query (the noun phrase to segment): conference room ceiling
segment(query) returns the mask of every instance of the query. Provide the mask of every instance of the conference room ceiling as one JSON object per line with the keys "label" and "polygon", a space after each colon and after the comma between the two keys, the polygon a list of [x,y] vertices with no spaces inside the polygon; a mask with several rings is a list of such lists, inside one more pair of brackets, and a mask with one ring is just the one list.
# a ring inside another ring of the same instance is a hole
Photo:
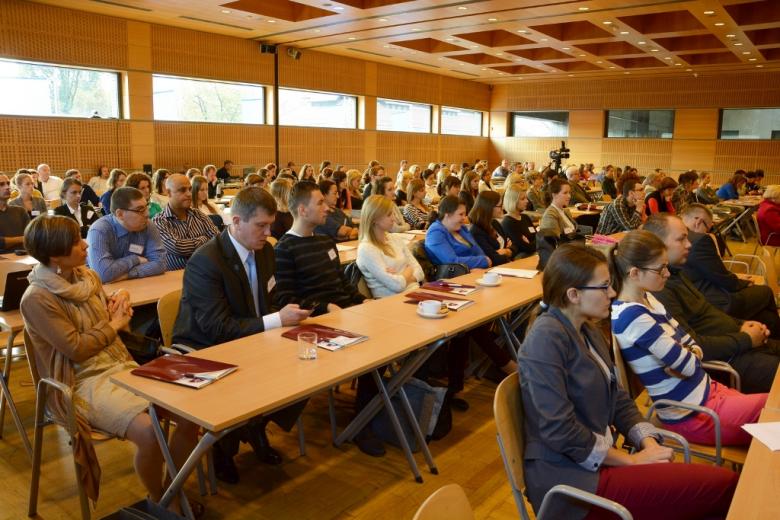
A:
{"label": "conference room ceiling", "polygon": [[43,3],[132,19],[200,30],[298,48],[302,53],[310,49],[495,84],[524,80],[577,78],[587,80],[625,75],[658,77],[728,71],[754,72],[758,69],[780,69],[780,0],[557,0],[551,1],[529,0],[340,0],[39,0]]}

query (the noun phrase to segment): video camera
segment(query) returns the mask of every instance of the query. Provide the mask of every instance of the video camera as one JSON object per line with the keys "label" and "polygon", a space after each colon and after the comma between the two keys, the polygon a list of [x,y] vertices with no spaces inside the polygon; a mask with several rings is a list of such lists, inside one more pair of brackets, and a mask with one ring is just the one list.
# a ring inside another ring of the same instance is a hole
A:
{"label": "video camera", "polygon": [[566,159],[570,158],[570,149],[566,147],[565,141],[561,141],[561,145],[560,149],[550,151],[549,154],[550,159],[552,159],[554,164],[554,168],[556,172],[561,173],[561,163],[562,159]]}

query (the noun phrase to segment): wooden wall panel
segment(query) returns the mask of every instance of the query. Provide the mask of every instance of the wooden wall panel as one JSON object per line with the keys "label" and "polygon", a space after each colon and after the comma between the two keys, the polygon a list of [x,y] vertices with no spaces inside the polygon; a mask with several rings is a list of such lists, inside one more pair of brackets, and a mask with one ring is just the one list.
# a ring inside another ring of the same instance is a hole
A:
{"label": "wooden wall panel", "polygon": [[591,138],[595,138],[599,139],[603,137],[605,132],[605,113],[601,110],[574,110],[569,113],[569,136],[573,138],[578,137]]}
{"label": "wooden wall panel", "polygon": [[490,99],[492,87],[481,83],[445,77],[441,77],[441,95],[437,103],[446,106],[461,108],[468,108],[486,111],[490,110]]}
{"label": "wooden wall panel", "polygon": [[342,164],[349,168],[365,169],[367,163],[364,159],[364,132],[357,130],[347,130],[320,128],[283,127],[280,130],[280,164],[285,164],[289,161],[293,161],[299,166],[305,163],[319,164],[322,160],[329,160],[335,165]]}
{"label": "wooden wall panel", "polygon": [[716,142],[714,164],[714,170],[720,180],[724,180],[738,169],[751,170],[762,168],[767,175],[766,183],[780,184],[780,141],[756,141],[720,140]]}
{"label": "wooden wall panel", "polygon": [[708,139],[713,140],[717,138],[719,119],[719,110],[716,108],[708,108],[704,109],[676,109],[675,114],[674,139]]}
{"label": "wooden wall panel", "polygon": [[366,92],[366,62],[361,60],[313,51],[303,50],[300,59],[295,60],[288,56],[285,49],[281,49],[279,58],[280,70],[280,84],[287,87],[338,92],[363,96]]}
{"label": "wooden wall panel", "polygon": [[670,167],[672,171],[683,171],[691,169],[701,171],[712,171],[714,167],[714,159],[715,155],[716,141],[712,140],[674,139],[672,149],[672,159]]}
{"label": "wooden wall panel", "polygon": [[487,159],[489,155],[489,140],[484,137],[442,135],[440,138],[440,144],[438,154],[430,160],[438,160],[449,164],[467,162],[472,165],[476,159],[479,158]]}
{"label": "wooden wall panel", "polygon": [[401,100],[406,100],[424,103],[437,104],[440,98],[440,76],[409,69],[380,64],[377,67],[377,97]]}

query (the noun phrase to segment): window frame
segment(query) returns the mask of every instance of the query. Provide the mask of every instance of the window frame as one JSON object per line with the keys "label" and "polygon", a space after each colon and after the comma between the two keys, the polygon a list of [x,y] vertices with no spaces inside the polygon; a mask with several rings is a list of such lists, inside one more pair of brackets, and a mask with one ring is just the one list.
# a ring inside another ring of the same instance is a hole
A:
{"label": "window frame", "polygon": [[56,63],[21,59],[9,57],[0,56],[0,61],[4,61],[13,63],[57,68],[64,69],[72,69],[111,74],[116,78],[116,98],[117,116],[101,116],[97,118],[90,116],[82,116],[66,114],[50,114],[46,115],[30,114],[19,114],[0,112],[0,117],[22,117],[45,118],[78,119],[86,119],[99,120],[114,119],[118,120],[125,119],[124,106],[123,100],[124,96],[124,83],[123,78],[125,73],[121,71],[96,67],[91,67]]}
{"label": "window frame", "polygon": [[[441,122],[439,126],[439,134],[444,135],[464,136],[471,137],[483,137],[485,115],[484,111],[475,109],[456,107],[441,105],[440,108],[440,114]],[[446,132],[444,130],[444,111],[448,109],[467,112],[478,113],[480,117],[479,130],[478,134],[469,134]]]}
{"label": "window frame", "polygon": [[[434,116],[434,104],[422,103],[413,101],[376,97],[376,131],[387,132],[419,133],[425,135],[435,135],[433,118]],[[421,132],[410,130],[380,129],[379,126],[379,101],[388,101],[412,105],[424,106],[429,108],[429,115],[428,122],[429,128],[427,132]]]}
{"label": "window frame", "polygon": [[281,91],[294,91],[343,96],[355,99],[355,117],[354,126],[350,127],[330,126],[316,126],[292,124],[281,123],[281,99],[277,104],[280,113],[275,114],[276,120],[279,121],[279,126],[298,128],[321,128],[347,130],[355,130],[359,129],[359,125],[360,117],[359,112],[360,108],[359,95],[340,92],[319,90],[308,89],[292,87],[284,87],[280,85],[278,89],[280,99],[281,97]]}
{"label": "window frame", "polygon": [[[604,132],[603,137],[609,139],[653,139],[674,140],[674,130],[676,119],[676,108],[670,108],[637,109],[633,108],[612,108],[604,110]],[[657,136],[609,136],[609,128],[610,112],[614,112],[620,111],[643,112],[672,112],[671,130],[671,134],[669,137]]]}
{"label": "window frame", "polygon": [[751,107],[729,108],[720,108],[719,111],[717,140],[730,141],[746,141],[750,142],[759,141],[776,141],[780,140],[780,135],[776,138],[771,137],[765,138],[760,137],[754,138],[742,138],[738,137],[734,138],[723,138],[723,125],[724,113],[727,111],[764,110],[775,110],[780,111],[780,106],[775,107]]}
{"label": "window frame", "polygon": [[[559,109],[555,110],[551,109],[552,110],[514,110],[509,112],[510,116],[508,119],[508,124],[509,128],[507,133],[509,137],[530,139],[541,138],[569,138],[570,134],[570,110],[563,110]],[[557,135],[553,136],[548,135],[544,136],[519,136],[515,134],[516,127],[515,124],[515,116],[521,114],[530,114],[533,113],[564,113],[567,115],[566,124],[566,135],[561,136]]]}
{"label": "window frame", "polygon": [[[262,126],[268,126],[269,116],[267,106],[268,94],[267,92],[268,86],[263,84],[240,82],[241,81],[218,80],[214,79],[174,75],[162,73],[156,73],[152,72],[152,122],[173,123],[217,124],[247,125]],[[262,91],[263,98],[261,103],[262,107],[262,123],[252,122],[209,121],[199,120],[173,119],[159,119],[155,117],[154,110],[154,98],[155,94],[154,87],[154,80],[156,77],[178,80],[235,85],[255,87],[259,87]]]}

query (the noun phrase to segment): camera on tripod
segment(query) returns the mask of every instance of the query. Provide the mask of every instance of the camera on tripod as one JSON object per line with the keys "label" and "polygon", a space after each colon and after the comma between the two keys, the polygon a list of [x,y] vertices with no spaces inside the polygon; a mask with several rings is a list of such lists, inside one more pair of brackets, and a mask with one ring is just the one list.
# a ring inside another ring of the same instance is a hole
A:
{"label": "camera on tripod", "polygon": [[553,160],[554,166],[554,170],[561,174],[561,163],[562,159],[568,159],[570,156],[570,149],[566,147],[565,141],[561,141],[561,147],[557,150],[553,150],[549,152],[549,157]]}

